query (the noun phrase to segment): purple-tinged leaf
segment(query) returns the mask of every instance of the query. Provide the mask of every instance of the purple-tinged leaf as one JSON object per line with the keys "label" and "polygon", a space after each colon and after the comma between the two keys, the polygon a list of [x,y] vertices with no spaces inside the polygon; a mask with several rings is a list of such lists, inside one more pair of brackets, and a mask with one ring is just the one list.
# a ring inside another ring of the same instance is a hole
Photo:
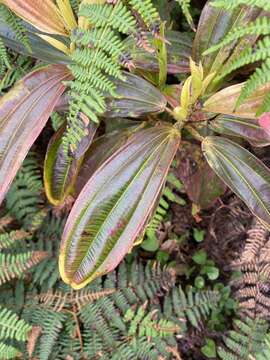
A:
{"label": "purple-tinged leaf", "polygon": [[119,149],[98,168],[84,187],[76,201],[67,221],[64,231],[60,251],[59,266],[62,279],[76,289],[81,288],[94,279],[114,269],[133,245],[134,241],[141,232],[153,210],[165,180],[170,166],[180,142],[180,134],[174,127],[167,125],[160,125],[135,132],[123,146]]}
{"label": "purple-tinged leaf", "polygon": [[49,66],[40,68],[32,72],[16,83],[14,87],[0,99],[0,203],[1,203],[18,170],[32,145],[42,130],[55,106],[65,89],[63,82],[71,77],[66,67],[58,65],[51,65]]}

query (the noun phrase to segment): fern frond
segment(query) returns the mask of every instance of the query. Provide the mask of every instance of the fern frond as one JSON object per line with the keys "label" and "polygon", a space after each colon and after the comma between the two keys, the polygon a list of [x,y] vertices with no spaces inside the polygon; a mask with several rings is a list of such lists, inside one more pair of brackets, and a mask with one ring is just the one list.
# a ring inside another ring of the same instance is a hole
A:
{"label": "fern frond", "polygon": [[266,84],[266,83],[270,82],[270,58],[269,58],[262,64],[261,68],[257,68],[253,74],[251,76],[246,82],[237,101],[237,105],[235,106],[240,106],[240,104],[244,102],[255,90],[261,86]]}
{"label": "fern frond", "polygon": [[222,0],[216,0],[212,2],[212,5],[216,7],[220,7],[228,10],[232,10],[236,8],[241,5],[252,6],[256,6],[265,10],[266,11],[270,11],[270,5],[268,0],[236,0],[232,1]]}
{"label": "fern frond", "polygon": [[158,13],[156,9],[153,5],[151,0],[128,0],[128,2],[135,11],[137,11],[150,31],[154,31],[155,30],[155,26],[159,24],[160,22],[160,18]]}
{"label": "fern frond", "polygon": [[270,359],[270,334],[268,333],[265,337],[264,339],[263,348],[260,352],[257,353],[255,357],[256,359],[257,360],[266,360]]}
{"label": "fern frond", "polygon": [[6,196],[6,207],[9,213],[15,218],[23,225],[27,228],[31,223],[32,219],[36,214],[39,210],[39,208],[42,203],[41,194],[43,187],[39,166],[34,154],[30,153],[23,163],[22,167],[17,174],[15,180],[14,180],[10,189]]}
{"label": "fern frond", "polygon": [[26,34],[26,29],[22,24],[21,19],[14,14],[9,8],[2,4],[0,4],[0,16],[11,29],[14,33],[17,40],[30,52],[32,51],[31,48],[30,42]]}
{"label": "fern frond", "polygon": [[14,278],[23,276],[25,272],[31,268],[36,265],[47,257],[48,257],[48,252],[31,251],[26,252],[18,254],[6,254],[0,253],[0,285]]}
{"label": "fern frond", "polygon": [[0,250],[10,248],[14,245],[16,245],[17,240],[21,240],[26,238],[30,235],[28,233],[22,230],[15,230],[8,233],[0,234]]}
{"label": "fern frond", "polygon": [[189,25],[193,31],[196,31],[194,23],[190,12],[191,0],[176,0],[179,4],[184,15]]}
{"label": "fern frond", "polygon": [[269,17],[258,17],[255,21],[248,24],[244,26],[233,28],[225,37],[225,38],[216,45],[213,46],[209,49],[204,52],[204,55],[206,55],[216,51],[225,46],[244,37],[244,36],[257,35],[257,36],[268,35],[270,34],[270,21]]}
{"label": "fern frond", "polygon": [[263,348],[264,337],[267,331],[268,327],[267,323],[260,319],[250,319],[248,318],[244,321],[238,319],[234,321],[234,328],[236,329],[230,331],[228,335],[224,338],[224,342],[225,346],[218,348],[218,353],[219,357],[223,360],[249,360],[253,358],[255,359],[254,355],[261,352]]}
{"label": "fern frond", "polygon": [[0,356],[2,360],[13,360],[21,355],[20,351],[14,347],[10,345],[8,345],[2,342],[0,342]]}
{"label": "fern frond", "polygon": [[220,297],[218,293],[214,291],[196,291],[192,288],[188,289],[186,295],[180,286],[173,289],[171,293],[165,297],[164,302],[164,314],[167,316],[174,316],[182,321],[188,321],[193,326],[197,328],[199,327],[202,320],[206,318],[210,313],[217,305]]}
{"label": "fern frond", "polygon": [[16,314],[9,310],[2,307],[0,307],[0,339],[13,339],[19,341],[25,341],[29,338],[28,337],[30,330],[31,332],[32,326],[26,323],[23,319],[18,319],[20,318]]}

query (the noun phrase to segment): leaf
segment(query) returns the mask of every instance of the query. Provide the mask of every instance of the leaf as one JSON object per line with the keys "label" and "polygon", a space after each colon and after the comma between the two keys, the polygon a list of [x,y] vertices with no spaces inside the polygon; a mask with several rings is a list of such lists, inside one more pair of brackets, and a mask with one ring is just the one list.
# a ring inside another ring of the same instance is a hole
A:
{"label": "leaf", "polygon": [[167,101],[163,94],[151,84],[142,78],[132,74],[125,72],[124,73],[126,80],[115,80],[116,88],[115,92],[119,96],[115,98],[107,97],[107,112],[102,116],[111,118],[118,117],[131,117],[136,118],[148,113],[156,113],[163,112],[166,106]]}
{"label": "leaf", "polygon": [[40,68],[32,72],[16,83],[14,87],[0,99],[0,203],[1,203],[11,183],[22,163],[32,145],[45,125],[58,100],[66,88],[61,81],[70,79],[70,75],[66,67],[58,65],[51,65],[49,66]]}
{"label": "leaf", "polygon": [[220,115],[210,122],[210,128],[214,131],[224,135],[240,137],[250,142],[254,146],[265,146],[270,145],[270,133],[267,133],[260,125],[259,120],[255,119],[241,118],[228,115]]}
{"label": "leaf", "polygon": [[211,4],[212,0],[209,0],[206,4],[201,14],[199,24],[197,30],[195,39],[193,43],[193,59],[196,62],[202,61],[205,76],[215,71],[217,75],[222,72],[222,68],[235,59],[243,49],[245,43],[246,46],[247,40],[250,47],[256,41],[256,37],[245,38],[240,41],[232,43],[222,48],[218,51],[205,56],[202,54],[212,46],[220,42],[229,31],[236,26],[241,26],[255,19],[261,13],[260,9],[253,7],[247,8],[243,4],[232,11],[227,11],[220,8],[214,7]]}
{"label": "leaf", "polygon": [[133,245],[134,241],[144,228],[166,178],[167,173],[180,142],[180,134],[174,127],[166,125],[160,125],[135,132],[128,141],[98,168],[84,187],[75,203],[69,216],[64,231],[60,251],[59,266],[62,279],[76,289],[81,288],[94,279],[114,269]]}
{"label": "leaf", "polygon": [[147,124],[141,123],[140,127],[134,126],[130,128],[111,132],[102,136],[97,138],[92,144],[86,153],[82,162],[75,186],[75,197],[77,197],[89,179],[98,168],[102,164],[120,148],[136,130],[143,128]]}
{"label": "leaf", "polygon": [[83,138],[72,157],[64,150],[62,142],[62,136],[65,130],[65,126],[59,129],[52,138],[48,146],[44,166],[44,183],[46,195],[49,201],[54,205],[58,205],[64,202],[64,201],[68,195],[72,194],[74,186],[83,157],[86,151],[90,145],[97,129],[97,125],[91,121],[88,126],[89,130],[88,135]]}
{"label": "leaf", "polygon": [[233,85],[223,89],[212,96],[204,103],[203,107],[203,111],[215,113],[220,114],[232,115],[237,117],[253,119],[257,118],[256,114],[258,110],[262,104],[264,100],[265,96],[270,89],[270,83],[268,83],[263,86],[259,88],[247,99],[242,103],[242,105],[236,108],[237,100],[245,83],[241,83],[239,84]]}
{"label": "leaf", "polygon": [[270,229],[270,171],[263,163],[247,150],[227,139],[214,136],[206,137],[202,144],[202,150],[209,164],[216,173],[246,204],[255,216],[258,217],[261,222]]}
{"label": "leaf", "polygon": [[200,208],[205,209],[211,206],[225,191],[226,187],[222,181],[217,176],[214,171],[210,168],[201,151],[201,149],[198,145],[185,142],[183,143],[179,152],[179,165],[177,173],[184,186],[188,196],[192,202],[199,206]]}
{"label": "leaf", "polygon": [[62,52],[52,46],[41,38],[35,33],[32,30],[28,25],[27,29],[26,34],[29,40],[32,52],[25,48],[21,42],[17,40],[14,33],[2,19],[0,19],[0,34],[1,38],[7,47],[11,48],[11,49],[24,55],[30,56],[34,58],[39,59],[48,63],[61,64],[67,64],[70,62],[70,58]]}
{"label": "leaf", "polygon": [[3,3],[21,18],[32,25],[36,28],[46,33],[51,34],[67,35],[67,32],[65,28],[64,21],[60,14],[59,10],[52,0],[2,0],[2,4]]}
{"label": "leaf", "polygon": [[[192,45],[192,37],[189,35],[175,31],[167,31],[165,36],[168,43],[167,45],[166,43],[168,60],[167,68],[169,74],[187,73],[190,71],[189,66],[189,59],[191,55]],[[134,36],[130,36],[125,39],[123,43],[125,47],[130,54],[132,59],[133,64],[135,65],[136,69],[146,70],[152,72],[158,72],[159,70],[158,55],[154,52],[150,52],[146,51],[143,47],[138,47]],[[150,33],[146,33],[147,38],[150,46],[154,49],[154,43],[155,37]]]}

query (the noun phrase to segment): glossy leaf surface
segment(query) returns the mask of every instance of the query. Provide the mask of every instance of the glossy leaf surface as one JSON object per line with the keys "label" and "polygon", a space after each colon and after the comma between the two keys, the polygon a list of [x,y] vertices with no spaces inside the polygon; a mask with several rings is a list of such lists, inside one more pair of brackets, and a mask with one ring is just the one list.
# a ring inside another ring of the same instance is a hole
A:
{"label": "glossy leaf surface", "polygon": [[256,112],[262,104],[264,100],[265,96],[270,90],[270,83],[268,83],[263,86],[259,88],[246,100],[237,108],[236,107],[237,101],[240,95],[242,89],[245,83],[233,85],[223,89],[212,96],[204,103],[203,108],[204,111],[213,113],[231,115],[240,117],[253,119],[257,118]]}
{"label": "glossy leaf surface", "polygon": [[247,150],[227,139],[219,137],[212,136],[205,138],[202,144],[202,150],[209,164],[216,173],[246,204],[255,216],[257,216],[270,230],[270,171],[263,163]]}
{"label": "glossy leaf surface", "polygon": [[[117,131],[113,131],[98,138],[94,141],[86,153],[82,162],[78,175],[75,186],[75,196],[77,197],[85,185],[96,170],[111,156],[122,146],[123,146],[128,139],[138,128],[137,126],[126,129],[119,130]],[[139,128],[140,128],[145,125],[141,124]]]}
{"label": "glossy leaf surface", "polygon": [[27,37],[28,37],[32,52],[29,52],[20,41],[17,40],[14,33],[2,19],[0,19],[0,35],[6,46],[17,52],[18,52],[24,55],[30,56],[34,58],[39,59],[48,63],[61,64],[67,64],[70,62],[70,58],[62,52],[57,49],[41,38],[28,26],[29,31],[26,32]]}
{"label": "glossy leaf surface", "polygon": [[136,118],[148,113],[158,113],[164,111],[167,103],[166,99],[160,91],[147,81],[135,75],[125,72],[125,81],[119,80],[116,81],[116,90],[117,98],[107,98],[107,112],[103,115],[106,117],[131,117]]}
{"label": "glossy leaf surface", "polygon": [[39,69],[32,72],[16,83],[14,87],[5,95],[0,99],[0,201],[1,203],[17,171],[21,165],[30,148],[45,125],[58,100],[64,91],[65,87],[62,82],[69,79],[70,76],[65,66],[50,65]]}
{"label": "glossy leaf surface", "polygon": [[48,34],[52,34],[67,35],[63,20],[58,9],[52,0],[2,0],[2,2],[21,18],[29,23],[38,29]]}
{"label": "glossy leaf surface", "polygon": [[193,46],[193,59],[197,62],[202,61],[205,75],[216,71],[217,75],[222,72],[222,68],[238,57],[239,53],[243,50],[243,46],[248,42],[250,46],[256,41],[256,37],[245,38],[239,41],[230,44],[206,56],[202,54],[212,46],[218,43],[229,33],[231,29],[237,26],[244,26],[249,22],[256,19],[262,11],[255,7],[247,9],[244,5],[238,7],[232,11],[227,11],[223,9],[212,6],[212,0],[209,0],[202,11]]}
{"label": "glossy leaf surface", "polygon": [[[189,59],[191,55],[192,45],[192,39],[189,35],[174,31],[167,31],[166,34],[166,40],[168,41],[167,48],[167,54],[168,56],[167,63],[168,61],[167,68],[168,73],[173,74],[182,73],[186,73],[190,71],[189,64]],[[155,52],[150,52],[141,47],[138,47],[135,40],[133,36],[129,36],[124,42],[125,47],[132,57],[132,61],[138,70],[139,69],[146,70],[152,72],[158,72],[159,70],[158,58]],[[154,36],[150,33],[146,33],[149,44],[153,50],[155,49],[154,42]]]}
{"label": "glossy leaf surface", "polygon": [[235,136],[242,138],[248,141],[255,146],[265,146],[270,145],[270,134],[261,127],[259,123],[258,119],[252,119],[242,118],[226,115],[220,115],[210,122],[210,128],[214,131],[224,135]]}
{"label": "glossy leaf surface", "polygon": [[169,168],[180,142],[180,133],[174,128],[165,124],[138,131],[96,171],[85,186],[76,201],[67,221],[63,235],[60,252],[60,272],[63,280],[76,289],[81,288],[97,277],[110,271],[115,268],[130,249],[152,212],[158,196],[163,185]]}
{"label": "glossy leaf surface", "polygon": [[65,126],[59,129],[52,138],[48,146],[44,167],[44,183],[46,195],[49,201],[54,205],[58,205],[64,202],[67,196],[73,192],[73,188],[84,154],[91,143],[95,134],[97,127],[95,123],[89,121],[89,133],[81,141],[74,154],[71,157],[68,152],[64,151],[62,141],[62,136],[65,130]]}
{"label": "glossy leaf surface", "polygon": [[216,174],[209,166],[203,155],[199,145],[187,142],[181,144],[181,150],[179,153],[177,173],[185,188],[187,194],[192,202],[197,205],[202,209],[210,207],[225,191],[226,187],[222,181],[218,178]]}

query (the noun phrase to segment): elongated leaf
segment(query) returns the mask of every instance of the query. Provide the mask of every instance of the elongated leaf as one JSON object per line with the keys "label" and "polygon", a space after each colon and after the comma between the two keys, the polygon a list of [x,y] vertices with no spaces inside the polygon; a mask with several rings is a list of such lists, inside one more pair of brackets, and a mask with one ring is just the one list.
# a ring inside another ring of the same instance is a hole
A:
{"label": "elongated leaf", "polygon": [[197,30],[195,39],[193,43],[193,59],[197,62],[202,61],[205,75],[216,71],[217,75],[222,72],[222,68],[238,57],[243,48],[247,43],[251,45],[256,41],[256,37],[249,37],[232,43],[222,48],[218,51],[205,56],[202,54],[212,46],[218,43],[229,33],[231,29],[237,26],[242,26],[255,19],[260,15],[261,11],[260,9],[253,7],[248,8],[243,5],[238,7],[232,11],[227,11],[223,9],[211,6],[212,0],[209,0],[205,6],[201,14],[199,24]]}
{"label": "elongated leaf", "polygon": [[127,129],[123,129],[116,131],[111,132],[100,137],[95,140],[86,153],[84,158],[76,181],[75,188],[75,196],[77,197],[85,185],[96,170],[111,156],[122,146],[123,146],[128,139],[136,130],[141,128],[145,126],[145,124],[141,124],[140,126],[131,127]]}
{"label": "elongated leaf", "polygon": [[114,269],[132,246],[134,241],[142,229],[149,215],[152,211],[165,180],[169,167],[179,145],[180,135],[175,128],[165,125],[161,125],[138,131],[96,171],[85,186],[77,199],[66,223],[61,244],[59,265],[62,278],[74,288],[79,289],[95,278]]}
{"label": "elongated leaf", "polygon": [[[186,73],[190,71],[189,64],[189,59],[191,55],[192,45],[192,40],[191,36],[175,31],[167,31],[166,34],[166,39],[169,43],[167,45],[167,51],[168,59],[167,70],[169,74]],[[141,47],[138,47],[133,35],[125,39],[124,44],[127,50],[130,54],[133,62],[137,69],[141,69],[156,72],[160,71],[159,70],[158,58],[155,52],[150,52]],[[150,48],[154,49],[154,37],[151,33],[147,33],[146,36],[148,40]]]}
{"label": "elongated leaf", "polygon": [[104,116],[113,118],[116,117],[131,117],[136,118],[148,113],[158,113],[164,111],[167,101],[160,91],[147,81],[135,75],[125,72],[126,81],[118,80],[116,81],[117,89],[116,87],[117,98],[107,98],[107,110]]}
{"label": "elongated leaf", "polygon": [[226,188],[225,184],[219,179],[215,173],[209,166],[203,155],[199,145],[187,142],[181,144],[181,150],[177,157],[179,164],[177,171],[178,176],[182,182],[191,201],[203,209],[205,209],[209,207],[225,192]]}
{"label": "elongated leaf", "polygon": [[253,119],[241,118],[228,115],[220,115],[210,122],[210,128],[215,131],[221,134],[232,136],[236,136],[244,139],[248,141],[255,146],[265,146],[270,145],[270,134],[265,131],[260,125],[258,119]]}
{"label": "elongated leaf", "polygon": [[52,34],[67,35],[63,19],[60,14],[58,9],[52,0],[2,0],[2,2],[21,18],[29,23],[38,29],[46,33]]}
{"label": "elongated leaf", "polygon": [[256,114],[263,102],[266,94],[270,91],[270,83],[268,83],[263,86],[259,88],[246,100],[242,103],[243,104],[236,109],[237,100],[245,83],[233,85],[223,89],[212,96],[204,103],[203,107],[203,111],[221,114],[231,115],[243,118],[248,118],[253,119],[257,118]]}
{"label": "elongated leaf", "polygon": [[14,86],[11,91],[1,98],[0,103],[0,203],[1,203],[16,173],[30,148],[45,125],[49,117],[65,88],[62,81],[70,79],[70,75],[66,67],[58,65],[51,65],[34,71],[27,75]]}
{"label": "elongated leaf", "polygon": [[46,195],[49,201],[54,205],[58,205],[64,202],[67,196],[73,192],[73,187],[84,155],[91,143],[97,129],[97,125],[93,122],[89,122],[89,133],[81,141],[72,157],[64,150],[62,142],[62,136],[65,130],[65,126],[58,130],[49,143],[45,160],[44,169],[44,183]]}
{"label": "elongated leaf", "polygon": [[264,164],[247,150],[227,139],[219,137],[212,136],[205,138],[202,144],[202,150],[209,164],[217,174],[247,205],[256,217],[257,216],[270,230],[270,171]]}
{"label": "elongated leaf", "polygon": [[57,49],[41,38],[35,33],[31,29],[29,26],[26,28],[30,30],[25,32],[29,40],[32,52],[25,48],[23,44],[17,40],[14,33],[2,19],[0,19],[0,35],[6,46],[10,48],[16,52],[44,61],[48,63],[61,64],[67,64],[70,62],[70,58],[62,52]]}

